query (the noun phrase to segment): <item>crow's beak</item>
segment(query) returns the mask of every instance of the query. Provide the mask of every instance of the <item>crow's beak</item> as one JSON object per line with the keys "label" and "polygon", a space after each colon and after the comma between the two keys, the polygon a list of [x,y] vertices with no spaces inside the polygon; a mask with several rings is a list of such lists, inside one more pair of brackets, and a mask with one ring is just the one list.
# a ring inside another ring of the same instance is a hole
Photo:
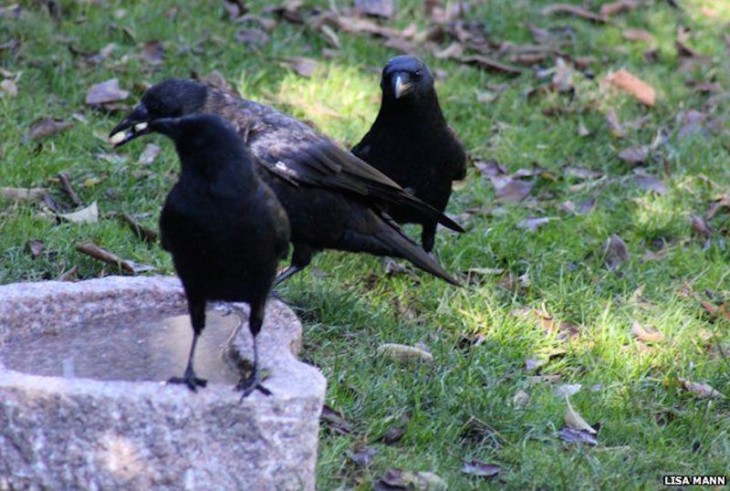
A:
{"label": "crow's beak", "polygon": [[402,73],[400,73],[395,76],[393,84],[395,98],[398,99],[409,92],[411,91],[412,85],[407,75]]}
{"label": "crow's beak", "polygon": [[141,104],[134,109],[132,113],[121,122],[110,132],[109,141],[115,148],[120,146],[140,136],[149,132],[148,125],[148,115],[145,106]]}

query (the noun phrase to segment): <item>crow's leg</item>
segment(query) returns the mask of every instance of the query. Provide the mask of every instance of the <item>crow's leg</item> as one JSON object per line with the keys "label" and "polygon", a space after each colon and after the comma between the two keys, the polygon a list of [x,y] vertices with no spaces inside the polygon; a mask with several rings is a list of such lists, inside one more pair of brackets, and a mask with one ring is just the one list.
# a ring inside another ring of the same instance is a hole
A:
{"label": "crow's leg", "polygon": [[435,242],[435,238],[437,223],[434,221],[425,223],[422,226],[421,240],[423,249],[428,253],[432,252]]}
{"label": "crow's leg", "polygon": [[205,313],[206,301],[203,299],[193,299],[188,297],[188,305],[194,334],[186,368],[183,377],[172,377],[167,382],[171,384],[185,384],[191,391],[195,392],[198,387],[206,387],[207,381],[196,376],[193,365],[195,350],[198,339],[204,328],[205,324]]}
{"label": "crow's leg", "polygon": [[242,392],[241,401],[255,390],[259,390],[266,395],[271,395],[270,391],[261,385],[262,381],[259,366],[259,360],[257,342],[257,337],[262,325],[265,307],[265,300],[257,302],[251,302],[250,307],[249,327],[252,335],[253,345],[253,352],[254,358],[252,371],[249,376],[241,378],[234,389]]}
{"label": "crow's leg", "polygon": [[309,265],[312,259],[313,253],[312,249],[306,245],[294,244],[294,247],[291,264],[282,272],[277,276],[274,282],[274,286],[277,286]]}

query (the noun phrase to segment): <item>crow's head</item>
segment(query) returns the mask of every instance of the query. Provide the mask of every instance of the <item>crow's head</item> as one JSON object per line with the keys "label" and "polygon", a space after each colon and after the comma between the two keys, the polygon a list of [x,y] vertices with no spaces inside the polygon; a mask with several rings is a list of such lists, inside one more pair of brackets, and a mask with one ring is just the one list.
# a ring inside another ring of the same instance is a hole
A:
{"label": "crow's head", "polygon": [[140,103],[135,107],[131,113],[110,132],[110,141],[115,147],[120,146],[148,132],[148,126],[152,121],[162,118],[176,118],[199,111],[204,104],[207,96],[207,88],[203,85],[192,80],[174,79],[169,79],[153,86],[145,92]]}
{"label": "crow's head", "polygon": [[394,57],[387,63],[382,72],[381,87],[384,97],[390,99],[396,99],[417,98],[429,96],[433,92],[434,86],[434,81],[432,76],[428,69],[422,61],[412,56],[404,55]]}

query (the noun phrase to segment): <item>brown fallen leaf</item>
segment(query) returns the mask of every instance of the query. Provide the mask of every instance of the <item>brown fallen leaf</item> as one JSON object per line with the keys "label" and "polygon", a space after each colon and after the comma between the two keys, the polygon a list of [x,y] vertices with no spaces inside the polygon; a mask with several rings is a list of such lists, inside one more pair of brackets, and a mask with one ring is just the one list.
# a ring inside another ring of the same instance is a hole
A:
{"label": "brown fallen leaf", "polygon": [[556,91],[560,93],[572,92],[574,91],[573,78],[573,69],[564,61],[562,57],[557,57],[555,63],[555,70],[553,78],[551,82],[551,87]]}
{"label": "brown fallen leaf", "polygon": [[547,16],[557,14],[568,14],[597,23],[604,23],[608,22],[608,18],[601,14],[597,14],[585,8],[573,5],[565,4],[555,4],[547,7],[542,10],[542,15]]}
{"label": "brown fallen leaf", "polygon": [[303,77],[310,78],[320,70],[320,63],[315,59],[304,57],[292,57],[285,59],[282,63],[283,65],[293,70]]}
{"label": "brown fallen leaf", "polygon": [[99,214],[97,203],[96,200],[88,206],[77,211],[58,215],[60,218],[69,222],[80,223],[94,223],[98,222]]}
{"label": "brown fallen leaf", "polygon": [[4,79],[0,84],[0,97],[17,97],[19,91],[15,80],[9,79]]}
{"label": "brown fallen leaf", "polygon": [[509,176],[489,176],[490,180],[495,190],[496,197],[498,201],[520,202],[528,196],[532,190],[535,184],[533,181],[526,181],[519,179],[515,179]]}
{"label": "brown fallen leaf", "polygon": [[262,46],[269,42],[270,37],[268,33],[262,29],[258,28],[239,28],[234,35],[235,40],[240,43],[250,47],[257,47]]}
{"label": "brown fallen leaf", "polygon": [[631,335],[640,341],[647,343],[658,343],[664,341],[664,335],[660,331],[656,330],[650,330],[645,328],[640,324],[634,320],[631,327]]}
{"label": "brown fallen leaf", "polygon": [[644,145],[639,145],[627,148],[618,153],[618,157],[625,162],[635,165],[645,163],[649,156],[649,148]]}
{"label": "brown fallen leaf", "polygon": [[26,242],[25,250],[35,259],[41,255],[45,248],[45,243],[41,240],[35,239],[31,239]]}
{"label": "brown fallen leaf", "polygon": [[93,85],[87,92],[85,101],[87,105],[97,106],[124,100],[129,96],[129,92],[120,88],[118,79],[112,79]]}
{"label": "brown fallen leaf", "polygon": [[328,430],[335,434],[342,435],[346,435],[351,433],[352,429],[342,413],[325,404],[322,409],[320,420]]}
{"label": "brown fallen leaf", "polygon": [[155,269],[153,266],[139,264],[132,261],[123,259],[109,251],[100,247],[93,243],[78,243],[76,246],[76,250],[90,256],[95,259],[99,260],[118,267],[126,272],[134,275],[142,272],[151,271]]}
{"label": "brown fallen leaf", "polygon": [[730,211],[730,194],[721,194],[718,198],[714,199],[709,208],[706,214],[706,218],[708,221],[713,219],[717,214],[723,211],[727,212]]}
{"label": "brown fallen leaf", "polygon": [[574,214],[579,215],[587,215],[595,209],[596,203],[596,198],[589,198],[583,201],[582,201],[576,205],[575,203],[570,200],[566,201],[561,205],[561,209]]}
{"label": "brown fallen leaf", "polygon": [[31,124],[29,130],[25,138],[27,140],[34,140],[51,136],[69,129],[76,124],[72,121],[66,121],[62,119],[46,117],[35,120]]}
{"label": "brown fallen leaf", "polygon": [[487,161],[477,160],[474,164],[482,175],[486,177],[502,176],[507,174],[507,169],[501,164],[493,159]]}
{"label": "brown fallen leaf", "polygon": [[659,195],[663,195],[667,193],[667,187],[665,183],[658,179],[652,176],[644,174],[635,174],[633,179],[635,183],[640,189],[653,192]]}
{"label": "brown fallen leaf", "polygon": [[363,467],[367,467],[372,461],[375,456],[379,453],[379,448],[365,445],[361,444],[355,444],[353,448],[346,451],[347,455],[354,464]]}
{"label": "brown fallen leaf", "polygon": [[135,235],[138,238],[144,242],[152,244],[157,242],[158,238],[158,233],[155,231],[142,225],[126,212],[118,216],[126,223]]}
{"label": "brown fallen leaf", "polygon": [[418,491],[445,491],[448,487],[446,482],[440,477],[434,473],[430,472],[416,471],[409,471],[396,468],[390,468],[373,486],[373,491],[411,490]]}
{"label": "brown fallen leaf", "polygon": [[557,217],[531,217],[522,220],[516,224],[516,227],[525,230],[529,232],[534,232],[540,227],[548,223],[553,220],[557,219]]}
{"label": "brown fallen leaf", "polygon": [[461,469],[461,472],[472,476],[490,478],[497,476],[501,470],[501,466],[495,464],[487,463],[475,460],[469,460],[471,461],[466,461]]}
{"label": "brown fallen leaf", "polygon": [[708,399],[725,399],[725,395],[721,393],[706,383],[699,383],[680,378],[679,380],[683,387],[688,391],[696,395],[701,398]]}
{"label": "brown fallen leaf", "polygon": [[624,69],[622,69],[605,77],[606,82],[632,95],[642,103],[650,107],[655,105],[656,101],[656,90],[650,85]]}
{"label": "brown fallen leaf", "polygon": [[712,234],[712,230],[703,217],[695,214],[690,215],[692,229],[694,234],[702,239],[707,240],[710,236]]}
{"label": "brown fallen leaf", "polygon": [[615,110],[612,108],[607,111],[606,116],[606,121],[609,128],[609,132],[614,136],[618,138],[624,138],[626,135],[626,130],[624,129],[619,121],[618,116]]}
{"label": "brown fallen leaf", "polygon": [[223,5],[228,13],[231,20],[235,20],[247,13],[248,9],[245,4],[244,0],[224,0]]}
{"label": "brown fallen leaf", "polygon": [[154,162],[154,161],[161,152],[161,148],[156,144],[148,143],[144,148],[138,159],[138,163],[144,165],[148,165]]}
{"label": "brown fallen leaf", "polygon": [[69,174],[61,171],[58,175],[62,188],[67,195],[75,206],[83,206],[83,201],[79,197],[73,187]]}
{"label": "brown fallen leaf", "polygon": [[394,15],[395,9],[393,0],[355,0],[355,8],[361,12],[367,15],[388,19]]}
{"label": "brown fallen leaf", "polygon": [[42,201],[48,194],[48,188],[24,188],[0,187],[0,198],[13,201]]}
{"label": "brown fallen leaf", "polygon": [[156,66],[164,63],[165,56],[164,43],[158,40],[150,40],[152,41],[147,41],[142,44],[142,49],[141,58],[150,65]]}
{"label": "brown fallen leaf", "polygon": [[584,419],[572,406],[570,402],[568,397],[565,397],[566,407],[567,405],[566,412],[564,418],[565,423],[568,427],[573,429],[587,432],[593,435],[597,434],[597,432],[592,426],[587,423]]}
{"label": "brown fallen leaf", "polygon": [[646,42],[654,45],[656,41],[655,37],[647,31],[642,29],[627,29],[622,32],[623,38],[628,41],[633,42]]}
{"label": "brown fallen leaf", "polygon": [[599,11],[601,15],[605,17],[609,17],[620,13],[624,13],[635,9],[638,5],[638,0],[619,0],[614,2],[613,2],[602,5]]}
{"label": "brown fallen leaf", "polygon": [[386,343],[378,346],[376,353],[379,355],[400,363],[405,363],[414,361],[430,363],[433,362],[433,356],[429,352],[417,347],[394,343]]}
{"label": "brown fallen leaf", "polygon": [[591,446],[595,446],[598,444],[596,435],[589,432],[568,427],[563,427],[558,433],[559,438],[567,443],[583,443]]}
{"label": "brown fallen leaf", "polygon": [[730,321],[730,303],[724,303],[719,306],[717,306],[705,300],[701,300],[700,304],[704,310],[714,318],[724,318]]}
{"label": "brown fallen leaf", "polygon": [[511,66],[481,55],[470,55],[466,56],[453,57],[452,59],[468,65],[475,66],[483,70],[500,72],[512,76],[518,76],[522,74],[522,69]]}
{"label": "brown fallen leaf", "polygon": [[616,270],[620,265],[628,260],[630,256],[628,248],[625,242],[617,235],[613,233],[604,246],[604,261],[610,270]]}

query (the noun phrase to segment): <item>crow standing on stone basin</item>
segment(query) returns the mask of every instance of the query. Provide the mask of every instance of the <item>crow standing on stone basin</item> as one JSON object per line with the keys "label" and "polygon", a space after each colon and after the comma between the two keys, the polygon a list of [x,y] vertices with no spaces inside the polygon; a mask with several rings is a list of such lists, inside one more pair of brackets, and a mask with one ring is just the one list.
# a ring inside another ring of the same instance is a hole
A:
{"label": "crow standing on stone basin", "polygon": [[150,88],[136,107],[111,133],[110,141],[117,146],[131,140],[146,123],[162,117],[175,117],[192,113],[212,113],[222,116],[234,125],[243,141],[257,159],[256,169],[260,177],[271,187],[289,216],[294,249],[291,266],[277,278],[276,283],[307,267],[314,253],[325,248],[403,258],[424,270],[453,284],[459,285],[437,262],[406,236],[383,210],[393,205],[406,210],[421,219],[441,223],[454,230],[463,231],[461,227],[437,210],[411,195],[388,177],[341,148],[305,124],[274,109],[191,80],[169,79]]}
{"label": "crow standing on stone basin", "polygon": [[181,163],[180,178],[167,197],[160,217],[161,245],[172,254],[173,262],[185,290],[194,334],[186,370],[183,377],[174,377],[168,382],[185,384],[194,392],[197,386],[206,386],[206,381],[196,376],[193,365],[196,343],[205,325],[206,301],[247,302],[250,307],[249,326],[253,339],[254,365],[252,375],[240,380],[236,387],[245,397],[257,388],[268,393],[260,384],[256,338],[262,326],[266,300],[275,277],[278,260],[286,256],[289,240],[289,224],[284,210],[274,194],[253,170],[253,157],[230,124],[216,115],[190,115],[185,117],[157,119],[138,127],[135,137],[148,132],[162,133],[173,140]]}
{"label": "crow standing on stone basin", "polygon": [[[417,197],[443,213],[446,207],[452,190],[452,181],[464,179],[466,171],[466,154],[462,144],[443,116],[434,86],[433,77],[423,62],[412,56],[397,56],[389,61],[383,70],[381,79],[382,101],[380,110],[370,130],[352,150],[355,155],[381,171]],[[415,213],[410,209],[397,204],[388,208],[388,212],[398,223],[418,223],[422,225],[422,246],[428,253],[433,249],[437,222],[434,218]]]}

